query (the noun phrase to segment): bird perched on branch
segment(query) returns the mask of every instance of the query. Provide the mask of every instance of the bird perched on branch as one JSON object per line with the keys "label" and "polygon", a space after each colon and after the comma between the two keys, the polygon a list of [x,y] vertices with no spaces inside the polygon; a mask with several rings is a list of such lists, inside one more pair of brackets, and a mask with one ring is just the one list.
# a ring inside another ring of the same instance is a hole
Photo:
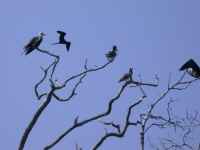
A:
{"label": "bird perched on branch", "polygon": [[58,43],[54,43],[54,45],[57,44],[62,44],[66,46],[67,51],[69,51],[71,44],[71,42],[70,41],[66,41],[65,38],[66,33],[62,31],[57,31],[57,32],[59,35],[59,39]]}
{"label": "bird perched on branch", "polygon": [[33,51],[34,50],[38,48],[41,43],[43,39],[43,35],[44,36],[46,35],[42,32],[41,31],[38,35],[38,36],[33,37],[29,42],[26,46],[25,44],[24,51],[26,56],[27,55]]}
{"label": "bird perched on branch", "polygon": [[130,68],[128,73],[125,74],[120,78],[119,82],[126,81],[131,81],[132,80],[133,70],[134,69]]}
{"label": "bird perched on branch", "polygon": [[117,56],[117,52],[118,50],[116,45],[114,45],[111,51],[107,51],[109,52],[105,54],[106,57],[108,61],[112,62],[115,58]]}
{"label": "bird perched on branch", "polygon": [[186,72],[195,78],[200,78],[200,68],[197,64],[193,59],[189,59],[185,64],[183,64],[179,70],[181,71],[186,70]]}

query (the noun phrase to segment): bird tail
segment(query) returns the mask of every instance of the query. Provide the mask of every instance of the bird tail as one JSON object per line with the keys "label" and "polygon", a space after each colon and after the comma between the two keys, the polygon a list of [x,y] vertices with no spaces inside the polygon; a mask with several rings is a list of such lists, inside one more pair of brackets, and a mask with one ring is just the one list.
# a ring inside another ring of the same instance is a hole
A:
{"label": "bird tail", "polygon": [[33,51],[35,49],[25,49],[24,52],[25,55],[27,55]]}
{"label": "bird tail", "polygon": [[24,46],[23,52],[22,50],[21,55],[28,55],[28,53],[31,53],[27,51],[29,50],[25,47]]}
{"label": "bird tail", "polygon": [[66,48],[68,52],[69,52],[71,44],[71,42],[66,42]]}

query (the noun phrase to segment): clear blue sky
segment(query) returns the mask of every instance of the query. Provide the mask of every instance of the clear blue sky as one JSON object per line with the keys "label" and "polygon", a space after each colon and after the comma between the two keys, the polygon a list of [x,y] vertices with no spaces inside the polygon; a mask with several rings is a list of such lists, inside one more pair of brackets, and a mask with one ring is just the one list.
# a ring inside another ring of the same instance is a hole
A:
{"label": "clear blue sky", "polygon": [[[36,99],[33,90],[33,86],[41,76],[40,65],[46,66],[50,61],[49,58],[36,52],[26,57],[22,55],[23,47],[31,37],[41,31],[47,34],[40,48],[49,49],[58,54],[62,55],[62,61],[57,71],[57,79],[62,79],[80,71],[83,65],[84,59],[88,58],[90,67],[105,63],[104,55],[115,43],[119,48],[119,55],[113,65],[103,71],[88,76],[79,89],[79,95],[75,97],[73,101],[63,104],[64,103],[53,102],[41,117],[37,125],[35,126],[26,146],[26,150],[37,150],[42,148],[69,126],[71,125],[73,118],[77,115],[84,119],[104,110],[109,98],[111,98],[116,93],[120,86],[117,82],[120,76],[127,71],[131,65],[134,69],[134,76],[141,74],[144,81],[153,81],[155,73],[160,76],[162,85],[160,89],[155,91],[148,88],[146,90],[154,95],[159,95],[160,90],[165,87],[170,71],[174,77],[182,75],[177,71],[180,65],[190,58],[194,58],[200,65],[200,23],[199,19],[200,9],[200,1],[196,0],[122,0],[103,0],[99,1],[89,0],[56,0],[58,1],[39,0],[29,1],[25,0],[15,1],[8,0],[1,1],[0,10],[1,26],[0,30],[1,42],[0,46],[1,52],[0,58],[1,71],[0,80],[1,86],[0,133],[0,149],[12,150],[17,149],[22,133],[36,110],[40,104]],[[83,128],[85,130],[78,130],[72,133],[53,149],[58,150],[73,149],[76,142],[80,144],[85,149],[89,149],[104,131],[103,126],[98,124],[91,123]],[[126,149],[126,150],[137,149],[138,145],[135,130],[130,129],[126,137],[122,139],[112,139],[105,143],[101,149],[104,150],[113,149],[117,150]],[[184,112],[185,108],[198,109],[200,105],[199,99],[199,82],[192,87],[175,98],[182,99],[180,110]],[[70,53],[66,53],[65,49],[61,46],[51,46],[50,44],[57,40],[56,30],[60,29],[68,33],[68,37],[72,42]],[[119,107],[113,116],[116,120],[121,120],[125,107],[122,105],[115,105]],[[121,100],[128,101],[131,95],[131,93],[125,95]],[[103,132],[94,132],[98,130]],[[84,132],[87,130],[91,132]]]}

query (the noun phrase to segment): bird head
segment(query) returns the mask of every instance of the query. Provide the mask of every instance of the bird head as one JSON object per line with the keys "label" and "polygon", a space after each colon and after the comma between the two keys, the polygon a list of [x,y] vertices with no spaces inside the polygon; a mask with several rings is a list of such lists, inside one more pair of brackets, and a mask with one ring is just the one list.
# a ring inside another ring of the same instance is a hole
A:
{"label": "bird head", "polygon": [[113,51],[117,52],[116,51],[118,50],[116,45],[113,46]]}
{"label": "bird head", "polygon": [[45,36],[46,34],[42,32],[39,32],[40,37],[41,36]]}
{"label": "bird head", "polygon": [[187,68],[186,70],[189,74],[193,74],[194,70],[190,67],[191,68]]}
{"label": "bird head", "polygon": [[129,73],[132,77],[133,72],[133,68],[131,68],[133,67],[129,68]]}

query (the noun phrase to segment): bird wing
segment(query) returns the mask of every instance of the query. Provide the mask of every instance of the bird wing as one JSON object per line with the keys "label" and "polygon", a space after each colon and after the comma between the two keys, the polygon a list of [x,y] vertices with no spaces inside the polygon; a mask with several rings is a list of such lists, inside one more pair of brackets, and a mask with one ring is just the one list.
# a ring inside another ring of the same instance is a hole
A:
{"label": "bird wing", "polygon": [[112,52],[110,51],[109,50],[106,54],[105,53],[106,57],[110,57]]}
{"label": "bird wing", "polygon": [[179,70],[182,71],[186,69],[191,68],[197,71],[198,70],[200,70],[200,69],[196,62],[192,59],[188,60],[185,64],[183,64]]}
{"label": "bird wing", "polygon": [[26,51],[28,49],[36,49],[34,48],[38,47],[42,40],[41,38],[37,36],[38,37],[33,37],[25,47]]}
{"label": "bird wing", "polygon": [[66,40],[64,38],[66,34],[66,33],[62,31],[58,31],[56,32],[60,35],[59,38],[59,42],[62,43]]}
{"label": "bird wing", "polygon": [[127,74],[129,73],[125,74],[120,78],[119,82],[121,82],[127,80],[129,78],[129,74]]}

